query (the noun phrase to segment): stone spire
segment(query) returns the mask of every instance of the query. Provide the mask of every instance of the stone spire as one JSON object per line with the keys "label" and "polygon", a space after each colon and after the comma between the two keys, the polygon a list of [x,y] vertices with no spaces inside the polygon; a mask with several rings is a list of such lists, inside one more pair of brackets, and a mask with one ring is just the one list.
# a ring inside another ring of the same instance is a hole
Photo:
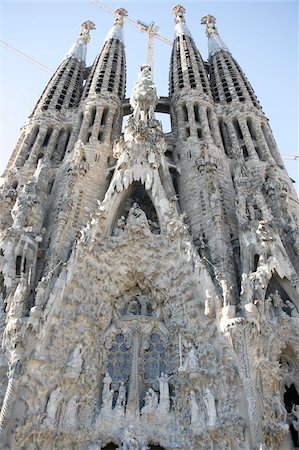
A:
{"label": "stone spire", "polygon": [[127,10],[123,8],[119,8],[114,11],[115,15],[115,18],[114,23],[112,27],[109,31],[106,37],[104,42],[106,42],[112,39],[117,39],[123,43],[124,43],[123,29],[124,19],[128,14]]}
{"label": "stone spire", "polygon": [[175,24],[176,22],[175,31],[175,37],[186,35],[191,37],[191,34],[186,24],[184,15],[186,10],[182,5],[177,5],[173,7],[171,11],[175,14]]}
{"label": "stone spire", "polygon": [[105,38],[103,47],[96,58],[93,64],[82,95],[83,100],[87,98],[107,91],[110,93],[115,93],[120,100],[124,97],[125,89],[125,60],[124,45],[123,28],[124,18],[127,14],[126,9],[122,8],[115,9],[115,18],[114,23]]}
{"label": "stone spire", "polygon": [[89,20],[82,23],[81,27],[81,31],[79,36],[76,42],[75,42],[67,53],[64,59],[72,58],[76,59],[80,62],[85,64],[86,59],[87,45],[87,44],[90,40],[90,31],[95,29],[95,24],[91,21]]}
{"label": "stone spire", "polygon": [[206,34],[208,38],[209,54],[211,56],[220,50],[229,51],[229,50],[223,41],[220,37],[216,26],[216,18],[211,15],[207,15],[202,18],[201,23],[206,25]]}
{"label": "stone spire", "polygon": [[197,48],[185,21],[184,14],[186,10],[182,5],[177,5],[172,8],[172,11],[175,15],[175,20],[176,24],[175,29],[175,38],[172,51],[170,73],[170,97],[175,93],[179,93],[182,89],[197,89],[207,96],[212,97],[209,82],[203,60]]}

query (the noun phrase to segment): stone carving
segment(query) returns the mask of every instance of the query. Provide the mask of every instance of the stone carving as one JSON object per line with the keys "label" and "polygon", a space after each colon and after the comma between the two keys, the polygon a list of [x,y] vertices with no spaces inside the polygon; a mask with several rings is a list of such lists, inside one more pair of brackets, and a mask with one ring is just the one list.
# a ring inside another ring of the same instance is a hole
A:
{"label": "stone carving", "polygon": [[118,391],[118,395],[116,404],[115,408],[120,411],[124,413],[126,401],[126,388],[123,381],[121,381],[120,384]]}
{"label": "stone carving", "polygon": [[295,430],[296,430],[298,434],[298,439],[299,437],[299,405],[297,405],[293,404],[292,409],[291,411],[293,415],[294,415],[296,419],[292,421],[293,426]]}
{"label": "stone carving", "polygon": [[138,450],[139,445],[138,441],[135,437],[134,432],[134,430],[132,426],[129,426],[124,432],[123,439],[123,443],[121,449],[122,450]]}
{"label": "stone carving", "polygon": [[215,426],[217,421],[217,414],[216,407],[215,398],[209,387],[207,387],[205,391],[204,397],[203,397],[207,412],[208,420],[208,425],[211,426]]}
{"label": "stone carving", "polygon": [[195,392],[192,390],[188,393],[187,399],[189,403],[191,419],[191,426],[194,427],[200,427],[204,426],[204,420],[203,422],[202,412],[199,406],[197,401]]}
{"label": "stone carving", "polygon": [[158,396],[152,388],[149,388],[146,393],[144,400],[144,404],[145,403],[142,409],[141,410],[141,414],[150,414],[154,413],[158,405]]}
{"label": "stone carving", "polygon": [[198,370],[200,366],[199,359],[197,356],[197,352],[195,346],[191,343],[189,343],[188,346],[188,353],[184,362],[182,369],[185,370],[194,371]]}
{"label": "stone carving", "polygon": [[130,100],[133,111],[133,116],[136,121],[143,120],[143,121],[152,120],[154,117],[154,112],[158,99],[155,85],[152,79],[151,70],[150,66],[143,66],[136,82],[133,88],[132,95]]}
{"label": "stone carving", "polygon": [[228,281],[224,278],[220,272],[217,272],[216,275],[216,279],[218,282],[221,288],[223,297],[223,307],[225,307],[231,305],[232,305],[233,301],[232,290],[233,290],[232,286],[229,285]]}
{"label": "stone carving", "polygon": [[162,372],[160,377],[159,378],[159,385],[160,395],[159,406],[159,410],[163,410],[164,412],[168,412],[170,408],[169,386],[169,378],[166,373]]}
{"label": "stone carving", "polygon": [[107,371],[103,379],[102,399],[102,409],[109,410],[113,409],[112,408],[112,402],[114,391],[114,390],[110,388],[112,382],[112,378],[110,376],[108,372]]}
{"label": "stone carving", "polygon": [[59,407],[63,400],[63,395],[59,386],[58,388],[52,391],[49,398],[46,408],[46,416],[44,420],[43,421],[44,424],[48,426],[55,426],[57,420],[59,415]]}
{"label": "stone carving", "polygon": [[275,416],[279,421],[286,422],[287,418],[287,412],[284,406],[283,406],[279,397],[275,395],[274,397],[273,395],[272,403],[274,411]]}

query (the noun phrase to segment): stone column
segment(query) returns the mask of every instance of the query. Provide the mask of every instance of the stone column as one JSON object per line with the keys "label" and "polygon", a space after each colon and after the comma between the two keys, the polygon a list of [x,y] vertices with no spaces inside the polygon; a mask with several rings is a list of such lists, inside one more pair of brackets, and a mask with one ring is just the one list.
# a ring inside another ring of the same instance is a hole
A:
{"label": "stone column", "polygon": [[137,326],[133,331],[132,344],[132,359],[130,377],[130,382],[128,395],[127,408],[127,416],[130,418],[134,418],[139,417],[140,405],[139,382],[139,362],[140,340],[140,332]]}

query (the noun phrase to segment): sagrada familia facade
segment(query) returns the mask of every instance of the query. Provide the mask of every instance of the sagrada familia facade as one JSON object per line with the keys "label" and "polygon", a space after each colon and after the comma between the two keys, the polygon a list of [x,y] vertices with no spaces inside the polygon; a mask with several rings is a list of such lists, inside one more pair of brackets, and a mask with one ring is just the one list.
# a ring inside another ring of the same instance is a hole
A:
{"label": "sagrada familia facade", "polygon": [[[142,450],[150,449],[205,450],[287,450],[299,447],[299,228],[298,199],[287,174],[268,123],[249,81],[218,34],[213,15],[203,17],[209,48],[209,60],[204,62],[185,23],[184,6],[174,6],[176,35],[170,61],[169,97],[158,97],[149,65],[142,66],[129,101],[125,96],[125,52],[123,34],[124,8],[117,9],[115,20],[90,70],[85,67],[86,48],[94,25],[91,21],[83,22],[80,35],[51,78],[24,127],[1,181],[0,287],[1,295],[0,329],[2,344],[0,356],[0,449],[18,450],[99,450],[103,449]],[[165,134],[154,111],[170,114],[173,131]],[[123,116],[129,116],[123,133]]]}

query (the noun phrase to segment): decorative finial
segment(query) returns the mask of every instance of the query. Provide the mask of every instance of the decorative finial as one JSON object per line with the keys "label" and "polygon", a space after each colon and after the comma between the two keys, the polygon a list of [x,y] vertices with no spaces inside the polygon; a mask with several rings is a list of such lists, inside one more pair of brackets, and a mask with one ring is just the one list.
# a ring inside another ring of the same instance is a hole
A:
{"label": "decorative finial", "polygon": [[177,5],[173,7],[171,11],[175,14],[175,23],[176,21],[175,32],[176,36],[179,37],[177,36],[187,35],[191,37],[191,34],[186,24],[184,15],[186,11],[186,9],[181,5]]}
{"label": "decorative finial", "polygon": [[124,8],[119,8],[114,11],[115,16],[114,23],[112,27],[109,31],[104,41],[105,42],[109,41],[111,39],[117,39],[124,43],[123,32],[124,19],[128,14],[127,10]]}
{"label": "decorative finial", "polygon": [[218,34],[218,31],[216,27],[216,19],[214,16],[210,15],[206,15],[202,18],[201,23],[206,25],[206,35],[209,37],[214,34]]}
{"label": "decorative finial", "polygon": [[119,8],[114,11],[115,17],[114,24],[119,26],[123,26],[124,22],[124,16],[125,18],[128,14],[128,11],[124,8],[120,7],[122,8]]}
{"label": "decorative finial", "polygon": [[88,20],[81,24],[81,30],[79,38],[80,39],[86,43],[88,43],[90,40],[90,30],[94,30],[96,28],[94,23],[92,21]]}
{"label": "decorative finial", "polygon": [[94,29],[95,29],[95,25],[92,21],[88,20],[81,24],[81,31],[79,36],[76,41],[70,49],[68,53],[66,54],[65,58],[67,58],[71,57],[85,64],[87,45],[87,44],[90,40],[90,31]]}
{"label": "decorative finial", "polygon": [[175,21],[177,22],[175,23],[181,23],[181,22],[185,23],[185,19],[184,15],[186,11],[186,9],[181,5],[177,5],[173,7],[171,11],[172,12],[176,15]]}
{"label": "decorative finial", "polygon": [[225,51],[229,52],[229,50],[219,35],[218,32],[216,25],[216,18],[213,16],[208,14],[203,17],[201,21],[201,24],[205,24],[206,26],[206,34],[208,38],[209,53],[210,57],[219,51]]}

